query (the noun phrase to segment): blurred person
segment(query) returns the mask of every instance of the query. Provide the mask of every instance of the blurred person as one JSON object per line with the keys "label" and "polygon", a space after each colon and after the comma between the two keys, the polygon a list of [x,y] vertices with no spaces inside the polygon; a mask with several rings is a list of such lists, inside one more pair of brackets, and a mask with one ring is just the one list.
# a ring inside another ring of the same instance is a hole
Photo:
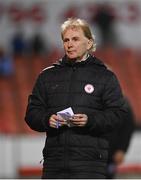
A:
{"label": "blurred person", "polygon": [[29,45],[29,53],[31,53],[31,54],[36,56],[45,54],[47,51],[48,50],[45,43],[45,40],[40,33],[38,33],[38,32],[34,34],[30,40]]}
{"label": "blurred person", "polygon": [[3,77],[8,77],[12,75],[13,75],[14,71],[14,66],[12,57],[11,57],[8,55],[6,53],[3,47],[0,47],[0,76]]}
{"label": "blurred person", "polygon": [[93,22],[97,24],[100,34],[101,38],[101,46],[110,45],[115,45],[116,43],[116,36],[114,28],[114,20],[115,20],[110,7],[107,3],[103,3],[105,4],[100,4],[97,12],[94,16],[93,18]]}
{"label": "blurred person", "polygon": [[108,164],[107,175],[107,179],[112,179],[116,177],[116,173],[117,166],[123,163],[124,161],[125,156],[127,151],[130,144],[130,141],[133,133],[135,129],[135,119],[134,114],[132,110],[132,108],[127,98],[123,98],[125,99],[125,105],[128,111],[128,115],[124,118],[120,126],[111,134],[110,139],[110,146],[109,153]]}
{"label": "blurred person", "polygon": [[[72,178],[94,178],[106,178],[106,174],[109,144],[108,141],[108,136],[111,131],[120,124],[124,116],[126,116],[126,109],[124,106],[124,100],[119,83],[114,73],[108,70],[104,64],[97,58],[91,55],[96,48],[94,37],[89,26],[85,20],[74,18],[70,18],[61,25],[61,34],[65,53],[64,57],[52,66],[45,69],[39,74],[33,89],[32,93],[29,97],[25,118],[26,123],[35,131],[46,132],[47,137],[43,151],[44,160],[43,165],[42,178],[52,178],[57,179]],[[74,113],[68,120],[58,115],[58,111],[65,110],[70,107]]]}
{"label": "blurred person", "polygon": [[27,48],[27,44],[22,31],[21,30],[17,30],[13,36],[12,35],[11,44],[12,54],[15,56],[22,56],[26,54]]}

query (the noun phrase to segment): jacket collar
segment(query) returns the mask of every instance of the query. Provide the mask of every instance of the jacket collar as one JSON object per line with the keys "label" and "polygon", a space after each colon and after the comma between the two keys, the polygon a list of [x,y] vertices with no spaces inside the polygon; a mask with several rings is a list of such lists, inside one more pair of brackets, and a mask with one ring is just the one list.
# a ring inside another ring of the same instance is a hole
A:
{"label": "jacket collar", "polygon": [[66,55],[56,63],[53,65],[66,66],[81,66],[82,64],[82,66],[86,64],[88,64],[93,65],[91,64],[95,65],[94,64],[96,65],[105,67],[105,66],[102,61],[97,58],[94,56],[90,54],[89,55],[89,56],[85,61],[75,62],[69,60]]}

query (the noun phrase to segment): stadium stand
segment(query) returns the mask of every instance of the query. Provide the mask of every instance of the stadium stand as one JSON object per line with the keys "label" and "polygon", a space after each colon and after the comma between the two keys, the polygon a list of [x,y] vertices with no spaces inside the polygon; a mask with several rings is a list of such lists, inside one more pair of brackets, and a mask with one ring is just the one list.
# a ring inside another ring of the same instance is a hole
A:
{"label": "stadium stand", "polygon": [[[4,78],[0,77],[0,97],[1,101],[0,106],[0,134],[18,134],[39,135],[30,129],[29,128],[24,121],[24,117],[26,108],[28,95],[29,95],[36,79],[41,70],[55,62],[57,58],[57,56],[61,54],[56,50],[51,53],[46,57],[19,57],[14,60],[15,66],[15,73],[12,77],[8,78]],[[119,80],[124,93],[128,98],[132,106],[133,110],[135,114],[136,120],[137,125],[141,127],[141,85],[140,81],[141,75],[141,62],[138,54],[134,51],[130,49],[115,49],[111,48],[105,48],[104,50],[98,49],[95,55],[100,58],[106,64],[115,72]],[[40,177],[41,173],[41,168],[35,167],[27,167],[19,167],[18,171],[19,177],[25,178],[29,178]],[[138,165],[133,165],[129,166],[122,166],[117,169],[118,174],[126,174],[127,172],[134,173],[141,173],[141,167]]]}
{"label": "stadium stand", "polygon": [[[36,79],[41,70],[55,62],[58,56],[60,55],[58,51],[51,52],[47,57],[19,57],[14,60],[15,66],[15,73],[12,77],[4,78],[0,78],[0,85],[1,109],[0,111],[1,117],[0,121],[2,122],[0,126],[0,132],[4,132],[9,133],[13,132],[18,133],[29,133],[34,134],[27,126],[24,121],[24,116],[26,108],[28,95],[29,95]],[[120,82],[122,88],[125,94],[128,98],[131,103],[134,112],[136,117],[137,124],[141,125],[141,113],[140,109],[141,105],[141,85],[140,81],[141,73],[141,62],[137,55],[133,50],[129,49],[124,49],[118,50],[110,47],[103,50],[100,49],[96,51],[96,56],[103,60],[103,62],[109,66],[116,74]],[[4,129],[5,126],[5,131]]]}

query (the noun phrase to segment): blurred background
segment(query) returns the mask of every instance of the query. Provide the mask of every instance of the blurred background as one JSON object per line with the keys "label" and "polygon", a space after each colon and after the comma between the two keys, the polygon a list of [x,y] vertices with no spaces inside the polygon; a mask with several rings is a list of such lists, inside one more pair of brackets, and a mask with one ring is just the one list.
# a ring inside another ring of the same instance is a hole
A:
{"label": "blurred background", "polygon": [[117,177],[132,177],[134,178],[141,177],[141,92],[141,4],[140,0],[88,0],[40,0],[0,0],[0,178],[15,178],[40,177],[42,165],[42,151],[44,144],[45,134],[35,132],[29,129],[25,123],[24,118],[29,93],[30,94],[36,79],[41,70],[50,65],[63,55],[63,50],[60,33],[60,25],[69,17],[73,17],[84,18],[89,22],[96,37],[97,50],[94,54],[110,67],[116,74],[118,78],[125,96],[128,98],[134,113],[135,130],[130,141],[130,144],[124,162],[117,170]]}

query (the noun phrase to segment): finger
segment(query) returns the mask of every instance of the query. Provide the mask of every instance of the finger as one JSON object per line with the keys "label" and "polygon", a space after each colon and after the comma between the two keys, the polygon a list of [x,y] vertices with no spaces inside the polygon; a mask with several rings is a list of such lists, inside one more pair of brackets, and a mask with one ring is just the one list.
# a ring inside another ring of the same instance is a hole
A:
{"label": "finger", "polygon": [[55,128],[56,126],[56,122],[57,122],[53,117],[52,115],[49,120],[49,124],[51,128],[52,127]]}
{"label": "finger", "polygon": [[79,118],[75,119],[70,120],[72,121],[70,122],[75,123],[87,122],[87,119],[85,118]]}
{"label": "finger", "polygon": [[57,122],[51,122],[50,125],[50,127],[55,128],[57,128],[56,123]]}
{"label": "finger", "polygon": [[70,121],[75,125],[79,126],[83,126],[87,123],[87,119],[85,118],[79,118],[81,119],[78,118]]}
{"label": "finger", "polygon": [[85,114],[75,114],[73,117],[73,119],[83,119],[87,118],[87,115]]}
{"label": "finger", "polygon": [[52,118],[49,119],[49,124],[52,125],[56,123],[56,120]]}
{"label": "finger", "polygon": [[50,123],[50,127],[57,128],[58,128],[64,125],[68,125],[67,124],[66,120],[65,122],[63,121],[57,121],[53,119],[53,121],[51,118]]}
{"label": "finger", "polygon": [[76,114],[72,117],[75,119],[83,117],[83,114]]}
{"label": "finger", "polygon": [[85,125],[85,123],[78,123],[80,124],[75,124],[75,126],[82,127],[86,126]]}

